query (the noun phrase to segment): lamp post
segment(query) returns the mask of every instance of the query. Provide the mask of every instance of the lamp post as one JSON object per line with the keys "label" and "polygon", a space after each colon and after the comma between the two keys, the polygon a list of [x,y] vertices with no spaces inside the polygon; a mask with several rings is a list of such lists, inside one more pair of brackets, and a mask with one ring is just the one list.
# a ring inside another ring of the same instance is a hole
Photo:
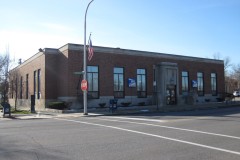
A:
{"label": "lamp post", "polygon": [[[86,52],[86,22],[87,12],[90,5],[94,0],[91,0],[88,4],[88,5],[85,12],[84,28],[84,47],[83,62],[83,79],[85,80],[87,79],[86,72],[87,74],[86,67],[87,69],[86,65],[87,67]],[[84,111],[84,115],[88,115],[87,108],[87,90],[84,90],[83,93],[83,99]]]}

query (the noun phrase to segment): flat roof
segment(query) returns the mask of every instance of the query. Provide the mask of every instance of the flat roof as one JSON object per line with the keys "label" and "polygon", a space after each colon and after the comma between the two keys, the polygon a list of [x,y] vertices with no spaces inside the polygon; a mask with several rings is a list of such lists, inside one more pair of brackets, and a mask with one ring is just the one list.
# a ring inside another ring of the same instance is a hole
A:
{"label": "flat roof", "polygon": [[[104,53],[115,54],[126,55],[137,56],[152,57],[167,58],[165,59],[182,60],[191,61],[204,62],[220,64],[224,64],[224,61],[222,60],[212,59],[208,58],[204,58],[189,56],[179,55],[163,53],[146,51],[133,50],[129,49],[115,48],[99,46],[93,46],[95,52]],[[66,50],[78,50],[76,51],[82,50],[83,52],[84,46],[85,45],[79,44],[68,43],[58,49],[54,48],[45,48],[32,56],[28,59],[26,60],[20,65],[15,68],[17,68],[20,66],[24,65],[43,54],[58,54]]]}
{"label": "flat roof", "polygon": [[[136,56],[155,57],[170,59],[179,60],[195,61],[202,62],[215,63],[220,64],[224,64],[224,61],[215,59],[205,58],[190,56],[179,55],[163,53],[146,51],[133,50],[129,49],[115,48],[106,47],[98,46],[93,46],[95,52],[116,54],[129,55]],[[84,46],[81,44],[75,44],[69,43],[59,48],[59,51],[63,52],[64,51],[68,49],[69,50],[81,50],[83,51]]]}

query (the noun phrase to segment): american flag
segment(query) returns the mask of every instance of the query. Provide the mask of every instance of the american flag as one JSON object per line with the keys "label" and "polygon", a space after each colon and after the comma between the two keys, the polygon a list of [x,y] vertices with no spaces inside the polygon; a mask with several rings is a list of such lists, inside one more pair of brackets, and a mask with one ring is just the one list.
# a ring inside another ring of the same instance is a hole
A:
{"label": "american flag", "polygon": [[90,61],[92,59],[94,52],[91,39],[91,35],[90,33],[88,44],[88,60]]}

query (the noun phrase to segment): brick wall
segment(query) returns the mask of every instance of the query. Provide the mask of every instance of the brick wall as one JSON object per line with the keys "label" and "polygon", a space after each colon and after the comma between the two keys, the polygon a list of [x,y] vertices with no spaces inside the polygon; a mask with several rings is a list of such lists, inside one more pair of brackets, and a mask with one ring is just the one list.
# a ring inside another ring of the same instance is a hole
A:
{"label": "brick wall", "polygon": [[[87,65],[94,65],[99,66],[99,81],[100,87],[99,91],[101,96],[109,96],[113,95],[113,67],[124,67],[125,75],[124,73],[125,79],[125,95],[129,97],[132,93],[136,94],[136,88],[127,88],[127,78],[136,78],[136,70],[142,68],[146,69],[147,73],[147,94],[152,96],[153,88],[153,65],[158,64],[161,62],[172,62],[178,64],[179,72],[179,90],[181,95],[181,71],[188,71],[189,75],[189,86],[191,91],[191,80],[197,80],[197,72],[204,72],[204,90],[205,94],[211,94],[211,73],[217,73],[217,78],[218,92],[224,92],[224,68],[223,64],[193,61],[175,60],[163,58],[146,57],[140,56],[125,55],[119,54],[99,53],[95,52],[93,58]],[[73,70],[78,70],[74,66],[76,65],[72,65]],[[76,50],[73,54],[80,54]],[[77,83],[77,79],[73,80],[72,82]],[[73,60],[69,60],[70,63]],[[71,94],[72,97],[75,94]],[[75,58],[77,57],[72,56]]]}
{"label": "brick wall", "polygon": [[[30,101],[31,95],[34,95],[34,71],[38,71],[40,68],[41,74],[41,83],[40,87],[41,95],[40,99],[45,99],[45,85],[42,84],[45,84],[45,55],[41,53],[38,53],[22,64],[21,64],[9,72],[13,74],[10,74],[9,82],[10,84],[9,97],[9,101],[12,106],[14,106],[15,99],[16,93],[16,89],[12,90],[11,86],[12,80],[15,86],[16,82],[16,80],[15,79],[17,75],[18,79],[18,91],[17,95],[18,99],[18,104],[16,104],[20,107],[25,107],[21,105],[29,104],[29,106],[26,106],[30,108]],[[28,73],[28,97],[26,97],[27,95],[26,93],[27,89],[26,76]],[[20,85],[22,85],[22,97],[21,99],[20,92]],[[22,76],[22,84],[20,84],[20,80]],[[13,93],[13,98],[12,96]]]}
{"label": "brick wall", "polygon": [[[23,79],[23,98],[26,98],[26,75],[28,74],[29,76],[28,81],[29,85],[28,94],[30,99],[30,95],[33,95],[34,93],[34,71],[41,70],[41,83],[44,84],[45,84],[45,55],[43,54],[37,54],[31,61],[24,63],[21,65],[15,68],[15,69],[18,73],[19,80],[22,75]],[[44,98],[45,98],[45,85],[41,85],[41,97]]]}
{"label": "brick wall", "polygon": [[45,98],[48,99],[57,99],[58,95],[58,90],[59,80],[60,82],[59,77],[58,79],[60,72],[59,74],[58,67],[58,63],[59,55],[57,54],[45,54],[45,59],[46,63],[45,70],[45,87],[46,89],[45,96],[46,94]]}
{"label": "brick wall", "polygon": [[[179,56],[179,59],[174,57],[174,55],[163,56],[157,53],[154,54],[146,52],[135,53],[135,51],[130,51],[132,54],[125,54],[129,51],[118,49],[113,49],[114,53],[102,51],[103,50],[95,50],[94,55],[91,61],[87,61],[87,65],[99,66],[99,89],[100,97],[113,97],[113,67],[123,67],[124,69],[125,96],[136,96],[137,88],[128,88],[127,83],[127,78],[136,78],[137,74],[137,69],[146,69],[147,81],[147,95],[149,96],[153,95],[153,74],[154,76],[153,66],[162,62],[172,62],[178,64],[179,76],[179,90],[181,95],[181,71],[188,71],[189,75],[189,86],[191,86],[191,80],[197,80],[197,72],[204,72],[204,92],[206,95],[211,94],[211,73],[217,73],[217,88],[219,93],[224,92],[224,68],[223,63],[218,62],[214,63],[204,59],[190,58],[186,58]],[[61,50],[62,51],[57,50],[53,53],[46,50],[45,53],[40,52],[19,66],[17,68],[23,78],[24,84],[26,79],[26,74],[29,74],[29,97],[34,93],[33,83],[34,77],[33,72],[41,68],[41,99],[51,100],[63,97],[77,97],[77,88],[81,93],[80,86],[78,84],[83,78],[79,75],[75,75],[74,72],[79,72],[83,71],[83,49],[70,49],[66,48]],[[25,99],[25,91],[26,87],[23,87],[23,99]]]}

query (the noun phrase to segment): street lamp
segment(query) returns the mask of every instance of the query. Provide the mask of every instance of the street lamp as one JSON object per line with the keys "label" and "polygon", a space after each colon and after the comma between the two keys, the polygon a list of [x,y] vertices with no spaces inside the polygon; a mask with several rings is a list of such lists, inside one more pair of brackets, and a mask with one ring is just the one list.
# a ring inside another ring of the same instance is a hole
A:
{"label": "street lamp", "polygon": [[[87,64],[85,63],[87,63],[86,58],[86,18],[88,9],[90,5],[94,0],[91,0],[88,4],[88,5],[85,12],[84,28],[84,47],[83,62],[83,73],[84,71],[83,75],[83,79],[85,80],[87,79],[86,74],[87,73],[86,70],[87,66],[86,68]],[[84,115],[88,115],[87,108],[87,90],[84,90],[83,93],[83,99],[84,111]]]}

